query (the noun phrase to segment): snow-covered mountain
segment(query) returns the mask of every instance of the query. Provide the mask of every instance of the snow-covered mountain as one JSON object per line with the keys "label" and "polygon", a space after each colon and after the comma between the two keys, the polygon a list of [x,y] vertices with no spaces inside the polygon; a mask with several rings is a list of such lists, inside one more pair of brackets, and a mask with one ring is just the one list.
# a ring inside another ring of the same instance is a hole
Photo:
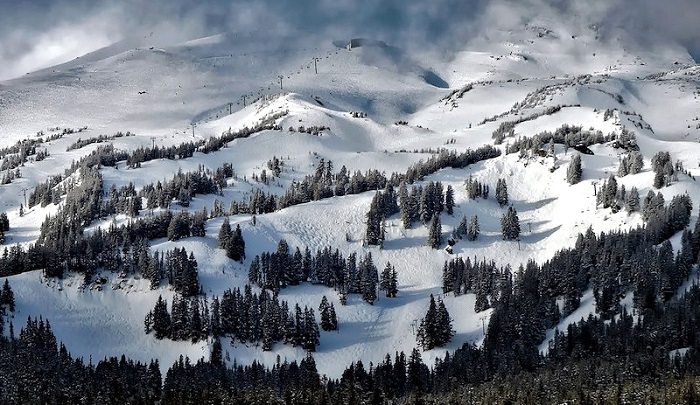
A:
{"label": "snow-covered mountain", "polygon": [[[275,250],[281,238],[302,251],[336,247],[342,255],[370,253],[380,271],[388,261],[397,269],[399,294],[395,299],[381,296],[372,306],[353,294],[344,306],[333,288],[307,283],[282,289],[278,298],[317,309],[324,294],[335,306],[340,330],[322,333],[314,356],[320,372],[336,378],[352,360],[380,361],[386,353],[409,352],[416,344],[416,328],[427,308],[429,295],[441,296],[454,322],[455,336],[446,347],[422,352],[426,364],[467,342],[482,343],[491,310],[474,312],[475,294],[442,294],[442,272],[445,261],[458,257],[492,261],[515,268],[531,259],[542,264],[562,248],[573,247],[579,233],[630,229],[643,223],[640,213],[614,212],[597,205],[594,190],[617,171],[627,151],[614,143],[631,132],[645,163],[642,172],[617,178],[617,183],[644,196],[655,187],[651,159],[659,151],[669,151],[672,162],[683,166],[669,186],[659,189],[667,201],[684,192],[697,204],[700,198],[700,92],[700,68],[683,45],[660,37],[654,42],[629,41],[623,30],[606,32],[589,21],[547,13],[538,17],[484,26],[455,51],[440,54],[422,43],[397,45],[374,38],[324,38],[291,35],[281,38],[269,32],[229,32],[162,46],[144,38],[121,41],[61,64],[0,83],[0,147],[7,162],[22,153],[11,146],[41,140],[35,149],[47,154],[3,171],[3,178],[15,177],[0,187],[0,210],[10,218],[4,247],[36,243],[43,220],[61,209],[65,195],[46,205],[27,206],[27,197],[41,184],[107,143],[122,151],[204,142],[223,133],[272,123],[276,126],[228,142],[223,149],[176,159],[154,159],[128,169],[126,162],[100,167],[104,191],[132,184],[136,191],[202,167],[213,171],[229,162],[236,174],[218,194],[196,194],[187,208],[171,202],[173,212],[229,207],[232,201],[248,201],[257,190],[278,196],[316,170],[321,160],[354,172],[406,173],[408,168],[445,150],[460,152],[494,144],[493,133],[506,122],[513,129],[497,147],[503,154],[459,169],[444,168],[416,183],[437,181],[456,190],[454,214],[442,214],[442,233],[446,241],[464,217],[478,216],[481,232],[476,241],[458,240],[451,252],[427,247],[428,228],[418,223],[406,230],[398,213],[386,219],[384,247],[364,246],[366,215],[376,191],[326,198],[254,216],[246,213],[227,216],[232,226],[240,225],[246,244],[246,259],[241,263],[228,259],[216,240],[225,217],[207,219],[205,236],[169,241],[164,238],[150,240],[151,252],[183,247],[194,254],[204,295],[221,296],[226,289],[246,286],[250,263],[256,255]],[[15,326],[19,328],[28,316],[44,316],[73,355],[96,359],[123,354],[138,361],[158,358],[164,370],[182,354],[194,359],[209,356],[211,340],[195,343],[158,340],[144,332],[144,319],[160,295],[170,303],[175,291],[165,284],[154,290],[140,275],[111,273],[103,269],[86,285],[83,276],[68,271],[62,279],[44,277],[41,268],[8,278],[16,297]],[[589,146],[592,154],[582,154],[582,180],[573,186],[567,182],[567,167],[578,152],[561,144],[506,154],[518,139],[558,129],[566,124],[611,138]],[[506,179],[510,203],[518,211],[522,233],[518,242],[502,240],[500,219],[505,211],[493,198],[471,200],[464,185],[470,177],[494,188],[499,179]],[[270,365],[279,357],[300,360],[307,354],[299,347],[277,343],[270,352],[257,345],[233,341],[223,347],[230,361],[246,364],[256,359]],[[96,218],[84,230],[86,235],[130,220],[125,214]],[[561,320],[560,328],[596,311],[591,292],[587,292],[579,309]],[[283,162],[281,174],[266,183],[257,180],[275,156]],[[103,134],[110,139],[74,148],[76,141],[96,139]],[[137,217],[150,217],[164,210],[143,208]],[[679,233],[670,240],[679,248]],[[111,137],[128,131],[135,136]],[[699,219],[694,208],[691,224]]]}

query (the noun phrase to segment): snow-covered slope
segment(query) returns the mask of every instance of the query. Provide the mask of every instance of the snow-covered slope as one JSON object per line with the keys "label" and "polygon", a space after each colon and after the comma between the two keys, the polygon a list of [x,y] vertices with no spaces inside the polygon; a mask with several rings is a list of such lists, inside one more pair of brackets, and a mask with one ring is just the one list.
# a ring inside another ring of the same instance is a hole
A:
{"label": "snow-covered slope", "polygon": [[[659,150],[669,151],[694,176],[700,175],[700,70],[684,50],[672,46],[664,52],[627,50],[619,41],[598,41],[595,30],[544,20],[507,30],[487,31],[449,58],[427,59],[423,50],[398,49],[381,42],[348,40],[311,43],[296,40],[270,41],[268,36],[220,34],[161,49],[146,44],[117,44],[62,65],[0,84],[0,147],[65,132],[63,128],[88,128],[41,144],[49,157],[20,166],[21,177],[0,187],[0,210],[8,213],[11,226],[5,245],[33,243],[39,235],[39,224],[58,206],[34,207],[18,215],[25,193],[97,148],[100,143],[66,151],[76,140],[129,131],[137,135],[108,141],[120,150],[173,145],[221,135],[223,131],[252,127],[272,117],[281,130],[265,130],[229,143],[223,150],[179,160],[153,160],[133,169],[103,167],[104,189],[132,184],[137,188],[169,179],[179,170],[215,169],[231,162],[237,176],[220,195],[197,195],[188,210],[248,199],[255,188],[280,195],[294,182],[313,172],[321,158],[352,172],[370,170],[404,173],[411,164],[427,159],[440,148],[459,151],[493,143],[492,134],[502,122],[521,121],[502,145],[568,124],[618,135],[624,127],[633,132],[645,160],[644,172],[617,179],[629,189],[635,185],[643,197],[652,187],[651,157]],[[491,260],[515,268],[528,260],[545,261],[561,248],[573,246],[577,235],[591,226],[598,232],[641,225],[640,215],[595,208],[594,186],[617,172],[621,151],[608,144],[591,146],[594,155],[583,155],[583,180],[574,186],[566,183],[566,169],[575,151],[556,145],[553,156],[520,157],[516,152],[460,169],[444,169],[423,179],[453,186],[457,205],[453,216],[442,214],[443,233],[447,238],[463,216],[478,215],[482,233],[476,242],[458,241],[453,254],[424,246],[428,232],[422,225],[405,230],[398,215],[388,219],[384,249],[363,246],[365,215],[375,192],[325,199],[257,216],[255,226],[249,214],[230,216],[231,223],[241,225],[249,258],[242,264],[228,260],[215,241],[223,218],[208,220],[205,237],[151,241],[152,251],[182,246],[195,253],[204,291],[209,297],[246,284],[248,264],[256,254],[274,250],[282,237],[293,247],[338,248],[342,254],[370,252],[380,270],[388,260],[399,272],[399,295],[396,299],[382,298],[372,306],[353,295],[344,307],[332,289],[308,284],[286,288],[279,295],[287,301],[317,308],[324,294],[336,305],[341,330],[323,333],[315,358],[320,372],[336,377],[352,360],[380,361],[385,354],[414,348],[416,322],[425,315],[429,294],[440,295],[443,262],[457,256]],[[96,358],[123,354],[141,361],[156,357],[166,369],[181,354],[195,358],[208,356],[208,343],[158,341],[143,332],[143,318],[159,296],[172,297],[171,289],[150,290],[143,280],[110,275],[102,289],[81,287],[82,278],[70,275],[64,280],[43,279],[39,270],[9,278],[17,299],[16,328],[29,316],[45,316],[74,355]],[[499,177],[506,180],[512,205],[518,210],[523,232],[519,243],[501,240],[500,219],[504,211],[493,199],[468,200],[463,182],[470,176],[494,188]],[[443,296],[457,334],[446,350],[454,350],[466,342],[480,343],[490,312],[474,312],[474,295]],[[257,359],[272,365],[278,357],[297,360],[306,354],[300,349],[278,343],[270,353],[258,347],[234,343],[223,348],[241,364]],[[700,182],[681,174],[677,182],[661,190],[668,202],[674,194],[688,193],[694,202],[700,202]],[[284,160],[282,175],[267,185],[252,181],[274,156]],[[584,296],[584,305],[570,319],[594,310],[591,296]],[[126,220],[121,216],[99,220],[89,230]],[[423,352],[428,365],[446,349]],[[317,136],[299,131],[300,127],[326,127]],[[544,114],[547,107],[564,106],[554,113]],[[612,118],[605,118],[605,109],[616,109]]]}

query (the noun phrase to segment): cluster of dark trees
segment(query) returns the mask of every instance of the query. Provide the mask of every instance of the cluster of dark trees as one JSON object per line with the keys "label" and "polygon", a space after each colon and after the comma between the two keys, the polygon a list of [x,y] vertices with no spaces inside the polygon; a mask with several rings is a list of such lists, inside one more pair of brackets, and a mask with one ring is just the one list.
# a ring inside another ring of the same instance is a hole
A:
{"label": "cluster of dark trees", "polygon": [[[515,133],[514,130],[516,125],[525,122],[530,121],[545,115],[551,115],[560,111],[563,106],[560,105],[549,107],[542,111],[521,117],[513,121],[505,121],[500,123],[498,128],[492,132],[492,137],[496,145],[501,144],[506,137],[514,137]],[[478,124],[481,125],[487,122],[495,121],[499,118],[508,114],[508,112],[505,112],[499,116],[499,115],[485,119]],[[528,94],[527,98],[531,98],[532,94]],[[511,153],[507,151],[506,153]]]}
{"label": "cluster of dark trees", "polygon": [[501,226],[502,236],[504,240],[519,240],[520,232],[521,231],[520,227],[519,218],[516,211],[513,206],[509,206],[507,210],[503,215],[501,219]]}
{"label": "cluster of dark trees", "polygon": [[323,131],[329,131],[330,129],[331,128],[324,125],[319,125],[321,126],[308,126],[310,127],[300,126],[296,129],[290,125],[289,130],[290,132],[294,132],[305,133],[317,136],[321,135]]}
{"label": "cluster of dark trees", "polygon": [[221,167],[216,169],[212,174],[201,165],[197,171],[184,173],[180,170],[174,175],[172,180],[162,183],[159,180],[155,185],[151,184],[143,187],[138,193],[139,197],[147,199],[146,208],[168,208],[173,201],[184,207],[188,207],[192,197],[198,194],[218,194],[227,184],[227,179],[233,177],[234,173],[231,164],[226,163]]}
{"label": "cluster of dark trees", "polygon": [[[493,311],[482,348],[468,343],[429,367],[422,362],[419,351],[388,357],[366,368],[361,362],[350,364],[339,379],[321,379],[310,356],[298,363],[279,362],[268,369],[260,364],[223,366],[221,345],[215,340],[210,361],[181,359],[170,368],[161,387],[151,367],[127,361],[103,361],[96,367],[72,358],[64,348],[59,350],[47,324],[31,320],[20,338],[0,336],[0,373],[3,377],[2,399],[9,403],[76,401],[109,394],[112,400],[161,398],[169,403],[259,401],[270,403],[338,403],[381,402],[388,400],[447,402],[461,402],[487,398],[517,402],[561,402],[573,398],[582,403],[623,399],[631,403],[652,398],[674,402],[697,402],[700,370],[700,350],[696,333],[700,316],[700,287],[694,286],[678,298],[674,293],[700,254],[700,222],[693,231],[685,230],[676,256],[667,241],[658,247],[653,232],[643,228],[597,235],[591,230],[579,236],[574,247],[557,252],[552,259],[540,265],[530,261],[513,275],[508,267],[491,271],[491,293],[486,296]],[[600,317],[591,316],[556,332],[546,356],[538,351],[546,330],[577,307],[583,292],[592,287]],[[628,292],[634,292],[634,310],[645,316],[633,317],[624,311],[617,317],[620,298]],[[681,355],[669,356],[670,350],[689,348]],[[96,373],[98,367],[120,375]],[[556,301],[565,301],[561,313]]]}
{"label": "cluster of dark trees", "polygon": [[[272,350],[273,344],[279,342],[301,347],[309,351],[314,351],[320,342],[320,333],[313,308],[306,307],[302,310],[298,303],[292,312],[287,302],[266,291],[259,294],[253,292],[250,285],[246,285],[243,292],[239,289],[226,289],[221,298],[214,296],[210,305],[207,298],[175,296],[169,311],[166,301],[160,296],[152,311],[151,309],[143,320],[146,334],[153,332],[156,339],[189,340],[195,342],[212,337],[229,337],[243,343],[261,344],[264,351]],[[337,319],[332,306],[326,302],[320,306],[323,330],[337,330]]]}
{"label": "cluster of dark trees", "polygon": [[454,192],[450,186],[445,192],[443,186],[440,182],[434,182],[430,181],[423,186],[419,185],[411,186],[410,194],[405,182],[400,184],[398,196],[399,209],[404,227],[408,229],[412,227],[414,222],[419,221],[425,225],[430,223],[435,214],[439,214],[446,209],[448,213],[453,212],[454,204]]}
{"label": "cluster of dark trees", "polygon": [[497,282],[501,277],[500,272],[505,270],[499,269],[492,260],[488,262],[484,260],[478,263],[475,257],[473,263],[470,258],[463,259],[459,257],[445,262],[442,274],[442,290],[444,294],[452,292],[455,296],[467,293],[474,293],[476,297],[474,310],[480,312],[491,307],[490,297],[497,296],[494,292],[497,287]]}
{"label": "cluster of dark trees", "polygon": [[[112,144],[100,146],[77,162],[73,162],[63,175],[53,177],[37,187],[29,196],[29,205],[56,203],[65,195],[64,204],[54,216],[47,217],[41,227],[41,235],[37,243],[25,249],[12,247],[0,264],[0,273],[8,275],[38,268],[45,269],[46,276],[61,276],[65,270],[87,273],[95,270],[89,266],[108,264],[101,253],[107,244],[100,241],[101,233],[90,244],[81,231],[95,219],[118,211],[136,214],[143,203],[139,198],[151,190],[148,186],[135,197],[133,187],[127,186],[115,194],[103,195],[102,178],[98,169],[102,166],[113,166],[131,156],[127,152],[115,150]],[[252,195],[247,211],[254,213],[269,212],[290,205],[309,201],[315,197],[327,197],[326,192],[308,192],[319,189],[318,184],[333,185],[330,196],[336,191],[357,193],[385,187],[390,181],[392,185],[399,185],[401,181],[412,182],[445,167],[464,167],[477,161],[498,156],[501,152],[491,145],[459,154],[445,151],[410,167],[405,175],[391,174],[391,180],[377,171],[369,171],[366,175],[356,172],[351,179],[341,174],[332,176],[332,162],[323,163],[323,169],[299,183],[292,185],[285,195],[277,199],[272,195],[267,196],[258,190]],[[205,214],[195,215],[187,220],[187,214],[174,215],[168,212],[156,216],[129,222],[126,226],[120,227],[125,234],[116,238],[132,242],[140,238],[151,239],[166,236],[173,240],[192,235],[202,235]],[[211,176],[201,171],[194,174],[176,175],[172,183],[173,187],[162,187],[177,191],[177,197],[169,193],[170,199],[188,195],[185,190],[192,190],[193,179],[202,179],[202,184],[211,184]],[[215,184],[221,185],[221,180],[233,175],[231,165],[225,165],[213,175]],[[151,193],[147,199],[147,206],[158,199]],[[115,251],[112,244],[108,251]],[[89,243],[92,250],[86,250]],[[244,205],[236,204],[237,209]]]}
{"label": "cluster of dark trees", "polygon": [[660,151],[653,156],[651,162],[654,175],[653,186],[656,188],[661,188],[669,185],[676,180],[674,167],[671,161],[669,152]]}
{"label": "cluster of dark trees", "polygon": [[228,218],[225,218],[219,231],[218,236],[218,247],[225,250],[227,257],[236,261],[243,261],[245,258],[245,242],[243,238],[241,229],[239,224],[236,225],[236,229],[232,231]]}
{"label": "cluster of dark trees", "polygon": [[7,279],[5,281],[0,292],[0,335],[4,334],[4,325],[5,321],[4,316],[9,313],[15,313],[15,302],[14,293],[11,288]]}
{"label": "cluster of dark trees", "polygon": [[[360,294],[365,301],[371,304],[377,299],[377,288],[379,281],[379,274],[370,252],[358,261],[356,252],[351,253],[344,259],[337,249],[333,250],[329,247],[319,250],[313,255],[308,247],[303,252],[297,247],[292,253],[286,241],[281,239],[275,252],[266,252],[254,258],[249,266],[249,281],[262,288],[276,292],[289,285],[296,285],[302,282],[310,282],[314,284],[321,284],[335,289],[341,295],[341,302],[345,301],[347,294]],[[392,267],[386,281],[384,274],[382,280],[382,290],[387,291],[387,296],[395,296],[397,291],[396,270]]]}
{"label": "cluster of dark trees", "polygon": [[372,199],[369,210],[366,215],[366,223],[367,225],[363,242],[367,245],[382,246],[385,238],[385,225],[384,221],[389,217],[399,212],[399,207],[397,203],[397,195],[392,185],[387,182],[385,192],[377,191]]}
{"label": "cluster of dark trees", "polygon": [[472,215],[468,223],[466,215],[461,218],[459,225],[458,225],[453,232],[453,240],[462,239],[465,235],[468,241],[472,241],[476,240],[480,232],[480,228],[477,215]]}
{"label": "cluster of dark trees", "polygon": [[3,160],[0,164],[0,171],[6,172],[8,174],[26,163],[30,157],[34,156],[34,160],[40,161],[49,156],[48,149],[40,150],[39,146],[44,142],[42,138],[37,138],[35,139],[28,139],[22,140],[11,146],[0,149],[0,156]]}
{"label": "cluster of dark trees", "polygon": [[172,311],[168,311],[167,304],[160,295],[154,307],[154,308],[146,314],[144,321],[144,329],[146,334],[153,332],[157,339],[169,338],[173,340],[190,340],[194,343],[207,339],[210,333],[211,322],[207,304],[205,299],[201,301],[196,297],[186,297],[176,294],[173,299],[172,306]]}
{"label": "cluster of dark trees", "polygon": [[632,150],[636,148],[635,139],[633,133],[627,133],[625,137],[626,142],[619,142],[622,137],[613,133],[605,135],[600,131],[586,131],[580,126],[565,124],[556,129],[554,133],[547,131],[542,132],[530,137],[520,137],[507,145],[506,153],[519,153],[524,154],[529,151],[533,155],[537,155],[540,150],[545,150],[545,145],[562,144],[566,148],[572,148],[583,149],[595,144],[601,144],[614,141],[618,141],[620,147]]}
{"label": "cluster of dark trees", "polygon": [[9,231],[10,227],[10,224],[8,219],[6,213],[2,212],[4,213],[0,213],[0,244],[3,244],[5,241],[5,232]]}
{"label": "cluster of dark trees", "polygon": [[486,184],[482,184],[482,183],[475,179],[470,175],[466,182],[465,181],[465,186],[467,193],[469,199],[476,199],[477,197],[481,197],[487,199],[490,191],[490,187]]}
{"label": "cluster of dark trees", "polygon": [[338,322],[336,312],[333,303],[329,303],[327,297],[324,295],[319,306],[319,311],[321,318],[321,328],[325,331],[329,331],[338,330]]}
{"label": "cluster of dark trees", "polygon": [[0,176],[0,185],[4,185],[9,184],[17,178],[21,178],[21,172],[19,168],[15,169],[15,170],[9,169],[4,173],[3,173],[1,178]]}
{"label": "cluster of dark trees", "polygon": [[10,404],[42,403],[47,404],[78,403],[122,403],[129,404],[158,402],[162,396],[162,377],[157,360],[149,363],[135,362],[122,356],[103,359],[96,363],[73,357],[63,343],[58,343],[48,320],[29,318],[17,336],[11,323],[9,335],[0,334],[0,378],[2,385],[0,392],[0,402]]}
{"label": "cluster of dark trees", "polygon": [[455,334],[452,324],[452,320],[441,298],[438,298],[437,305],[433,295],[431,293],[428,309],[418,328],[417,335],[417,343],[425,350],[429,350],[437,347],[441,347],[448,343]]}
{"label": "cluster of dark trees", "polygon": [[644,166],[643,155],[637,151],[633,150],[623,156],[620,162],[618,170],[618,176],[623,177],[629,174],[635,174],[640,173]]}
{"label": "cluster of dark trees", "polygon": [[137,136],[129,131],[125,133],[120,131],[113,135],[98,135],[100,136],[84,139],[78,138],[75,142],[68,146],[66,150],[69,151],[77,149],[96,143],[102,143],[124,137]]}

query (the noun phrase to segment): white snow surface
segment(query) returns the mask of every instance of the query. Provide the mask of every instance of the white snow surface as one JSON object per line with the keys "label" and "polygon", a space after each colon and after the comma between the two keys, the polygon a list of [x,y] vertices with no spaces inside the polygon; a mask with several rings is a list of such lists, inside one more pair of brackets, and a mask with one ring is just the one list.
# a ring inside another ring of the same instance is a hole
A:
{"label": "white snow surface", "polygon": [[[515,120],[559,104],[569,108],[516,125],[516,137],[551,131],[566,123],[618,134],[623,125],[634,132],[646,162],[644,172],[618,179],[628,190],[635,185],[643,198],[652,187],[651,158],[656,151],[667,150],[695,176],[700,176],[700,69],[684,51],[672,47],[665,53],[629,51],[616,42],[599,43],[591,30],[566,27],[550,21],[557,36],[539,36],[531,26],[487,33],[450,58],[425,60],[420,50],[399,50],[382,44],[349,49],[331,43],[274,45],[262,38],[221,35],[199,39],[164,49],[116,45],[59,66],[0,83],[0,149],[22,140],[61,132],[62,128],[89,128],[42,145],[51,154],[42,162],[31,161],[20,168],[22,177],[0,187],[0,210],[7,213],[11,224],[5,244],[29,244],[38,238],[40,222],[58,206],[34,207],[19,216],[24,193],[98,147],[97,143],[68,153],[67,146],[79,139],[130,131],[138,135],[111,142],[120,149],[173,144],[220,135],[223,131],[251,126],[273,113],[289,111],[278,121],[282,131],[264,131],[232,142],[222,151],[181,160],[150,160],[137,169],[101,168],[106,188],[133,183],[136,188],[172,178],[175,172],[232,163],[237,175],[220,196],[195,196],[190,210],[247,198],[254,188],[281,194],[290,183],[313,171],[320,158],[332,161],[336,170],[345,165],[349,171],[375,169],[386,172],[404,172],[409,165],[431,156],[427,149],[445,148],[459,152],[492,143],[491,134],[501,122]],[[371,252],[380,271],[389,260],[398,270],[399,296],[370,305],[353,295],[344,307],[330,288],[307,284],[286,288],[280,294],[281,299],[317,308],[324,294],[336,305],[340,331],[321,333],[321,343],[314,355],[320,372],[336,378],[351,361],[378,362],[388,353],[411,350],[416,345],[414,328],[426,311],[430,294],[441,296],[442,263],[456,256],[491,259],[514,268],[532,259],[542,263],[560,249],[573,246],[577,235],[591,226],[597,232],[641,226],[640,214],[615,213],[596,207],[593,186],[617,171],[621,151],[609,145],[592,146],[595,155],[583,155],[583,181],[573,186],[566,182],[566,168],[574,152],[557,145],[554,156],[523,159],[512,153],[462,169],[445,169],[424,179],[453,186],[457,205],[453,216],[442,214],[443,234],[447,238],[463,216],[478,215],[482,232],[476,242],[458,241],[453,254],[426,247],[427,230],[422,226],[404,230],[398,215],[387,220],[387,239],[383,249],[363,247],[364,219],[374,193],[330,198],[258,216],[255,227],[247,214],[229,217],[233,225],[241,224],[248,256],[243,265],[229,260],[217,247],[216,236],[223,218],[208,220],[206,237],[173,241],[151,240],[152,251],[181,246],[195,253],[204,290],[209,297],[246,284],[248,263],[258,253],[274,250],[282,237],[293,247],[317,249],[336,246],[343,254]],[[63,280],[45,280],[38,270],[8,278],[18,300],[14,323],[17,331],[29,316],[44,316],[72,354],[97,361],[106,356],[125,356],[144,361],[157,357],[165,371],[181,354],[194,359],[209,356],[209,343],[159,341],[143,332],[143,319],[160,294],[169,301],[174,293],[167,287],[152,291],[143,280],[108,274],[103,289],[81,287],[81,277],[71,274]],[[474,313],[474,295],[442,296],[454,322],[456,335],[446,347],[422,353],[426,364],[467,342],[480,343],[491,312]],[[502,241],[499,221],[504,210],[492,198],[469,201],[463,183],[470,175],[494,189],[497,179],[506,178],[510,200],[519,213],[522,232],[521,242]],[[289,360],[304,358],[303,350],[278,343],[271,352],[235,342],[223,345],[230,358],[244,364],[256,359],[273,365],[278,355]],[[700,182],[681,174],[677,182],[661,190],[668,201],[676,194],[687,193],[696,204],[700,201]],[[283,174],[267,186],[251,181],[274,155],[284,160]],[[591,293],[585,294],[580,308],[561,322],[560,329],[596,311]],[[329,126],[319,137],[287,130],[301,126]],[[442,99],[469,82],[474,88],[459,98]],[[548,88],[536,106],[526,103],[528,94]],[[89,230],[127,219],[121,216],[96,221]],[[603,120],[604,109],[617,108],[614,119]],[[553,331],[549,331],[540,349],[545,352]],[[353,118],[351,111],[367,112],[366,118]],[[572,80],[583,73],[591,75],[588,80]],[[691,226],[698,219],[695,206]]]}

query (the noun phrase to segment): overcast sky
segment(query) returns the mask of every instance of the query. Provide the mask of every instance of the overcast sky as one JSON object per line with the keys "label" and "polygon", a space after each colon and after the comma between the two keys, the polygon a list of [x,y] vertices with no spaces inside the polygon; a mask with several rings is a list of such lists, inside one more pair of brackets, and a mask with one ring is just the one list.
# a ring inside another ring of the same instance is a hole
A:
{"label": "overcast sky", "polygon": [[673,38],[689,48],[697,60],[700,55],[700,0],[347,0],[198,0],[194,1],[174,0],[0,0],[0,80],[18,76],[31,71],[69,60],[132,35],[154,34],[157,40],[173,43],[225,31],[249,31],[264,28],[282,34],[303,31],[308,34],[328,36],[337,39],[359,36],[371,36],[395,44],[424,43],[437,48],[457,48],[484,24],[526,20],[545,7],[569,14],[583,15],[612,30],[622,28],[633,34],[644,31],[640,36],[661,35]]}

